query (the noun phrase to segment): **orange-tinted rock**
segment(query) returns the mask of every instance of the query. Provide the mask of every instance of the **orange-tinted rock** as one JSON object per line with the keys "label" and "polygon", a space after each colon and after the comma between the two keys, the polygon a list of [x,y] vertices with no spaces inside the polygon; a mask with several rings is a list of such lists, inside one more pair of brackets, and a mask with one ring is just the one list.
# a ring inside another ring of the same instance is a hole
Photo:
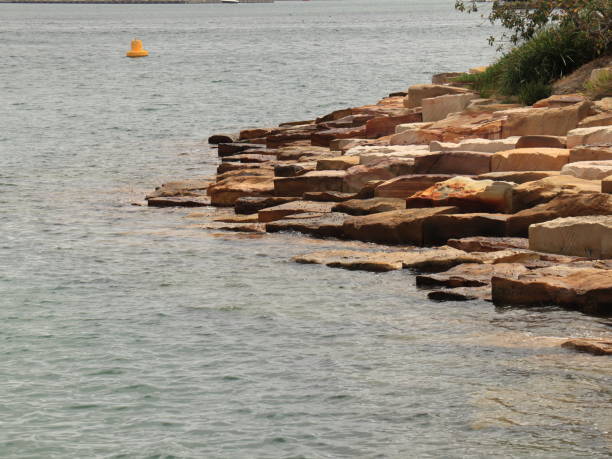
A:
{"label": "orange-tinted rock", "polygon": [[596,127],[603,126],[608,126],[612,125],[612,112],[607,112],[599,113],[585,118],[578,124],[578,128]]}
{"label": "orange-tinted rock", "polygon": [[275,164],[274,169],[274,173],[275,177],[294,177],[302,175],[308,172],[313,172],[316,168],[316,162],[300,162],[298,163],[285,163]]}
{"label": "orange-tinted rock", "polygon": [[347,170],[344,179],[344,186],[343,191],[348,192],[358,192],[369,182],[375,180],[388,180],[395,177],[412,173],[413,169],[412,163],[399,160],[385,160],[370,166],[362,165],[353,167]]}
{"label": "orange-tinted rock", "polygon": [[314,171],[296,177],[278,178],[274,179],[274,185],[275,195],[280,196],[302,196],[305,192],[326,191],[335,191],[342,192],[344,179],[346,175],[346,171]]}
{"label": "orange-tinted rock", "polygon": [[533,148],[549,148],[566,149],[566,138],[558,136],[534,135],[529,135],[520,137],[514,148],[516,149]]}
{"label": "orange-tinted rock", "polygon": [[608,355],[612,355],[612,340],[608,339],[578,338],[573,338],[564,342],[561,346],[568,349],[572,349],[581,352],[587,353],[598,356]]}
{"label": "orange-tinted rock", "polygon": [[269,148],[274,148],[293,143],[293,142],[303,140],[310,140],[311,136],[315,129],[313,124],[313,128],[304,129],[286,130],[277,132],[271,134],[266,137],[266,146]]}
{"label": "orange-tinted rock", "polygon": [[251,129],[247,129],[240,132],[239,139],[242,140],[247,140],[260,138],[264,138],[272,132],[273,128],[255,128]]}
{"label": "orange-tinted rock", "polygon": [[371,242],[399,244],[410,244],[423,245],[424,236],[423,231],[423,224],[426,219],[434,215],[454,212],[458,209],[451,207],[441,207],[430,209],[415,209],[386,212],[364,216],[347,218],[342,229],[346,238],[357,240]]}
{"label": "orange-tinted rock", "polygon": [[233,206],[238,198],[249,196],[263,196],[272,195],[274,190],[274,182],[272,177],[266,176],[236,176],[221,181],[209,186],[208,191],[208,195],[210,196],[212,205],[217,206]]}
{"label": "orange-tinted rock", "polygon": [[149,207],[201,207],[210,206],[211,202],[210,198],[203,196],[176,196],[172,197],[157,197],[148,199],[147,203]]}
{"label": "orange-tinted rock", "polygon": [[587,99],[584,95],[578,94],[556,94],[547,98],[540,100],[533,104],[533,108],[558,108],[570,106],[579,103],[583,102]]}
{"label": "orange-tinted rock", "polygon": [[335,139],[352,138],[357,138],[364,137],[366,132],[365,127],[361,126],[362,127],[350,128],[339,128],[313,132],[310,137],[312,146],[316,146],[329,147],[331,141]]}
{"label": "orange-tinted rock", "polygon": [[501,237],[506,234],[506,220],[508,216],[503,214],[473,213],[467,214],[453,214],[432,216],[426,219],[423,225],[423,245],[440,245],[447,244],[448,239],[478,236]]}
{"label": "orange-tinted rock", "polygon": [[546,148],[523,148],[500,152],[493,154],[491,158],[491,172],[504,171],[560,171],[569,161],[570,150],[566,149]]}
{"label": "orange-tinted rock", "polygon": [[269,196],[267,197],[245,197],[237,199],[234,206],[234,209],[237,214],[256,214],[259,210],[298,200],[300,198],[294,197],[283,197]]}
{"label": "orange-tinted rock", "polygon": [[502,172],[492,172],[472,177],[476,180],[488,180],[510,182],[520,184],[540,180],[546,178],[560,175],[560,171],[504,171]]}
{"label": "orange-tinted rock", "polygon": [[608,161],[612,160],[612,144],[603,144],[599,145],[578,146],[571,149],[569,162],[571,163],[575,162],[592,161]]}
{"label": "orange-tinted rock", "polygon": [[344,202],[353,199],[357,197],[356,193],[348,193],[329,191],[324,191],[320,192],[307,192],[303,194],[303,199],[306,200],[321,202]]}
{"label": "orange-tinted rock", "polygon": [[502,137],[537,135],[565,136],[570,130],[575,129],[580,121],[584,118],[592,114],[592,104],[589,102],[583,102],[560,108],[520,108],[497,113],[497,115],[504,117],[502,133]]}
{"label": "orange-tinted rock", "polygon": [[548,202],[529,208],[510,216],[507,221],[507,235],[514,236],[524,237],[528,235],[528,229],[530,225],[553,220],[558,218],[588,216],[593,215],[612,215],[612,195],[600,193],[563,193]]}
{"label": "orange-tinted rock", "polygon": [[512,192],[514,184],[506,182],[496,182],[489,180],[474,180],[470,178],[460,176],[436,184],[429,188],[415,194],[406,200],[407,208],[446,206],[455,206],[465,211],[478,212],[509,212],[512,208]]}
{"label": "orange-tinted rock", "polygon": [[559,175],[524,183],[515,187],[513,191],[513,211],[517,212],[549,201],[562,193],[569,193],[600,192],[600,182],[580,179],[572,176],[564,175]]}
{"label": "orange-tinted rock", "polygon": [[363,200],[359,199],[349,200],[335,205],[331,211],[345,213],[351,215],[365,215],[396,210],[401,210],[406,208],[405,200],[396,198],[373,198]]}
{"label": "orange-tinted rock", "polygon": [[352,167],[360,164],[360,160],[359,156],[349,156],[345,155],[341,156],[321,159],[317,161],[316,169],[320,171],[323,170],[346,170]]}
{"label": "orange-tinted rock", "polygon": [[436,287],[456,288],[461,287],[478,287],[489,286],[493,276],[500,276],[512,278],[518,278],[519,275],[527,273],[528,269],[522,265],[514,263],[484,264],[471,263],[469,264],[462,264],[452,268],[448,271],[436,274],[423,274],[416,277],[416,286],[429,288]]}
{"label": "orange-tinted rock", "polygon": [[247,150],[258,150],[263,149],[263,145],[248,143],[222,143],[218,145],[218,156],[223,158],[224,157],[240,154]]}
{"label": "orange-tinted rock", "polygon": [[612,271],[600,269],[577,269],[566,272],[560,269],[555,272],[555,268],[536,269],[527,274],[520,275],[518,279],[493,276],[492,281],[492,294],[493,302],[497,305],[528,306],[535,306],[554,305],[572,309],[576,309],[590,313],[612,315]]}
{"label": "orange-tinted rock", "polygon": [[420,84],[411,86],[408,90],[408,94],[403,105],[409,108],[421,107],[423,99],[436,97],[451,94],[462,94],[470,92],[470,91],[464,88],[443,85],[429,84]]}
{"label": "orange-tinted rock", "polygon": [[278,232],[292,231],[319,237],[342,237],[343,233],[343,223],[347,214],[335,213],[327,213],[325,214],[301,214],[295,219],[289,218],[280,220],[266,224],[266,231],[271,233]]}
{"label": "orange-tinted rock", "polygon": [[366,124],[366,138],[371,139],[377,138],[394,134],[396,126],[400,124],[418,122],[422,122],[422,115],[420,112],[399,116],[377,117],[369,120]]}
{"label": "orange-tinted rock", "polygon": [[608,177],[604,178],[601,183],[602,183],[602,193],[605,193],[612,194],[612,175]]}
{"label": "orange-tinted rock", "polygon": [[307,213],[317,213],[321,214],[330,212],[336,203],[308,201],[303,201],[299,200],[265,208],[258,211],[258,218],[260,223],[267,223],[282,219],[291,215]]}
{"label": "orange-tinted rock", "polygon": [[510,249],[518,249],[527,250],[529,247],[529,242],[527,238],[503,237],[486,237],[478,236],[476,237],[472,237],[457,239],[450,239],[447,241],[447,245],[467,252],[493,252],[504,251]]}
{"label": "orange-tinted rock", "polygon": [[375,197],[390,197],[407,199],[415,193],[422,191],[438,183],[449,179],[453,177],[452,175],[444,175],[426,174],[424,175],[403,175],[384,182],[375,188],[374,193]]}
{"label": "orange-tinted rock", "polygon": [[163,184],[155,189],[155,191],[147,195],[146,199],[165,197],[188,196],[197,196],[204,195],[211,182],[210,180],[194,179],[190,180],[186,180],[169,182]]}

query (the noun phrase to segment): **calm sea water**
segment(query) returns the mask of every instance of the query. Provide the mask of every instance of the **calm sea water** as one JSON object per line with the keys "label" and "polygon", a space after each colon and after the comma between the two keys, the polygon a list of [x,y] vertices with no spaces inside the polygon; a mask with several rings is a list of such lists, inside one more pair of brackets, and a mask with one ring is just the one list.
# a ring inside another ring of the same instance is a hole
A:
{"label": "calm sea water", "polygon": [[[494,57],[485,40],[492,30],[482,20],[453,12],[452,1],[348,0],[244,5],[0,5],[0,456],[15,458],[110,458],[597,457],[610,456],[612,443],[610,410],[612,365],[610,360],[572,353],[556,346],[555,336],[610,336],[610,321],[550,308],[536,310],[498,309],[484,302],[435,304],[427,301],[409,272],[376,275],[292,264],[290,256],[339,244],[283,235],[249,238],[220,235],[191,226],[204,220],[186,219],[187,211],[157,210],[129,205],[164,180],[212,175],[217,160],[204,141],[210,133],[309,118],[337,108],[373,102],[389,92],[429,80],[431,74],[485,64]],[[145,60],[124,59],[131,38],[140,37],[152,54]]]}

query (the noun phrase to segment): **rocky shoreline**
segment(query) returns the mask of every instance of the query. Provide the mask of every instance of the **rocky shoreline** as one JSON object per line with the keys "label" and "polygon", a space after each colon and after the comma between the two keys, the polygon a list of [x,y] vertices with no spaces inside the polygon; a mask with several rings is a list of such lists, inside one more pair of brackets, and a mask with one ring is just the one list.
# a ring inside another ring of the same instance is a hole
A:
{"label": "rocky shoreline", "polygon": [[[335,250],[304,254],[293,259],[296,263],[315,263],[329,267],[378,272],[406,269],[416,273],[416,282],[435,301],[487,300],[497,306],[533,307],[551,305],[604,316],[612,316],[612,98],[593,101],[579,94],[555,95],[528,107],[482,98],[468,86],[451,83],[449,74],[434,75],[432,83],[412,86],[405,92],[395,93],[372,105],[339,110],[316,119],[210,136],[209,143],[217,146],[220,162],[214,179],[195,179],[163,184],[147,197],[149,207],[230,207],[234,211],[213,220],[206,228],[247,233],[295,232],[317,238],[333,238],[381,244],[379,251]],[[567,340],[563,346],[599,355],[612,355],[612,339],[580,339]]]}

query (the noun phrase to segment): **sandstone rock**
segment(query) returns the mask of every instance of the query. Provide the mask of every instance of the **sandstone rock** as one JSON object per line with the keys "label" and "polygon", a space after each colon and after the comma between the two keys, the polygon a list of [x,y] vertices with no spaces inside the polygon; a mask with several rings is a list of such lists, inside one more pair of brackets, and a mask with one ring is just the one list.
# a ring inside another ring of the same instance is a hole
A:
{"label": "sandstone rock", "polygon": [[270,155],[252,154],[238,154],[221,158],[223,162],[239,162],[244,164],[253,163],[265,163],[275,158],[271,158]]}
{"label": "sandstone rock", "polygon": [[365,127],[361,126],[361,127],[340,128],[321,131],[316,131],[311,134],[311,144],[314,146],[329,147],[332,140],[346,138],[365,137],[366,132]]}
{"label": "sandstone rock", "polygon": [[395,177],[412,173],[413,169],[413,165],[404,161],[392,160],[386,160],[371,166],[355,166],[347,170],[344,179],[343,191],[348,192],[357,192],[363,188],[369,181],[376,180],[388,180]]}
{"label": "sandstone rock", "polygon": [[259,150],[264,148],[261,144],[245,143],[220,143],[218,146],[218,156],[223,158],[229,156],[239,154],[247,150]]}
{"label": "sandstone rock", "polygon": [[339,151],[345,153],[352,148],[363,145],[370,145],[373,141],[369,139],[335,139],[330,142],[329,150],[334,151]]}
{"label": "sandstone rock", "polygon": [[324,191],[322,192],[307,192],[303,194],[303,200],[322,202],[344,202],[353,199],[357,199],[357,193],[348,193],[328,191]]}
{"label": "sandstone rock", "polygon": [[313,162],[302,162],[298,163],[293,163],[289,164],[285,163],[277,164],[274,167],[274,175],[277,177],[296,177],[315,170],[317,163]]}
{"label": "sandstone rock", "polygon": [[[251,224],[252,223],[256,224],[259,223],[258,216],[254,214],[255,215],[234,215],[218,217],[213,219],[213,222],[218,223],[240,223],[242,224],[247,223]],[[264,228],[259,228],[262,229]]]}
{"label": "sandstone rock", "polygon": [[230,163],[221,163],[217,168],[217,174],[220,175],[225,174],[229,172],[239,171],[237,175],[273,175],[273,169],[270,164],[252,164]]}
{"label": "sandstone rock", "polygon": [[385,136],[391,135],[395,133],[395,127],[400,124],[419,122],[423,121],[422,113],[418,112],[416,113],[412,113],[400,116],[395,116],[377,117],[367,121],[366,126],[365,137],[369,139],[379,138]]}
{"label": "sandstone rock", "polygon": [[347,214],[335,213],[328,213],[326,214],[300,214],[302,218],[296,219],[287,218],[266,224],[266,231],[270,233],[285,231],[292,231],[310,235],[317,237],[331,237],[340,238],[343,234],[343,223]]}
{"label": "sandstone rock", "polygon": [[441,208],[403,210],[379,213],[366,216],[348,218],[345,222],[343,228],[344,235],[348,238],[368,242],[399,244],[410,244],[423,245],[424,238],[423,229],[423,224],[426,219],[434,215],[454,212],[458,209],[452,207],[439,207]]}
{"label": "sandstone rock", "polygon": [[248,197],[238,198],[235,202],[234,209],[237,214],[256,214],[259,210],[280,205],[300,199],[296,197],[283,197],[269,196],[267,197]]}
{"label": "sandstone rock", "polygon": [[234,133],[227,133],[223,134],[215,134],[211,136],[207,139],[209,144],[232,143],[238,140],[238,135]]}
{"label": "sandstone rock", "polygon": [[477,287],[490,286],[493,275],[512,278],[516,278],[520,275],[528,272],[529,270],[521,264],[515,263],[491,264],[479,264],[469,263],[456,266],[445,272],[436,274],[425,274],[416,276],[416,285],[420,287],[444,287],[448,288],[469,287]]}
{"label": "sandstone rock", "polygon": [[311,146],[309,141],[307,145],[299,145],[293,144],[282,146],[276,149],[278,160],[285,161],[290,161],[294,160],[305,161],[309,158],[319,158],[326,155],[333,156],[328,148],[322,147]]}
{"label": "sandstone rock", "polygon": [[408,108],[421,107],[423,99],[436,97],[449,94],[463,94],[471,92],[464,88],[450,86],[430,84],[419,84],[411,86],[408,90],[408,95],[404,101],[404,105]]}
{"label": "sandstone rock", "polygon": [[208,193],[211,199],[211,204],[215,206],[233,206],[238,198],[250,196],[263,196],[272,195],[274,190],[274,181],[272,177],[266,176],[236,176],[218,182],[209,186]]}
{"label": "sandstone rock", "polygon": [[310,140],[312,133],[315,132],[316,127],[313,125],[301,129],[283,130],[277,132],[275,131],[266,137],[266,144],[267,148],[274,148],[293,143],[294,141]]}
{"label": "sandstone rock", "polygon": [[455,302],[480,300],[491,301],[490,288],[488,287],[459,287],[459,288],[436,290],[429,292],[427,296],[431,300],[439,302],[451,301]]}
{"label": "sandstone rock", "polygon": [[526,148],[505,151],[493,154],[491,158],[491,172],[504,171],[550,171],[561,170],[563,166],[567,164],[569,159],[570,150],[566,149],[546,148]]}
{"label": "sandstone rock", "polygon": [[447,246],[437,248],[429,249],[417,252],[408,252],[410,255],[402,260],[403,268],[419,272],[424,272],[433,273],[446,271],[458,265],[469,263],[482,263],[479,259],[473,255]]}
{"label": "sandstone rock", "polygon": [[211,202],[210,198],[203,196],[176,196],[172,197],[154,197],[147,200],[148,207],[201,207],[210,206]]}
{"label": "sandstone rock", "polygon": [[415,193],[422,191],[438,183],[452,178],[454,176],[446,175],[424,174],[426,175],[403,175],[386,181],[377,186],[374,191],[374,195],[377,197],[398,198],[407,199]]}
{"label": "sandstone rock", "polygon": [[557,274],[549,269],[536,269],[515,279],[493,276],[492,281],[492,296],[494,304],[499,305],[532,306],[554,305],[572,309],[577,309],[589,313],[604,314],[608,315],[612,313],[612,271],[600,269],[579,269],[571,270],[569,274],[561,271]]}
{"label": "sandstone rock", "polygon": [[320,124],[318,123],[328,122],[333,120],[337,120],[353,114],[353,108],[347,108],[343,109],[336,110],[324,116],[320,117],[315,120],[315,123]]}
{"label": "sandstone rock", "polygon": [[491,155],[486,153],[474,152],[444,152],[442,153],[435,153],[428,155],[415,158],[414,174],[441,174],[464,175],[475,175],[487,173],[491,171]]}
{"label": "sandstone rock", "polygon": [[146,199],[165,197],[188,196],[196,196],[203,195],[208,187],[211,183],[211,181],[206,179],[191,179],[193,180],[174,181],[165,183],[155,189],[155,191],[147,195]]}
{"label": "sandstone rock", "polygon": [[423,224],[423,245],[439,245],[446,244],[449,239],[477,236],[501,237],[505,235],[507,215],[499,214],[472,213],[468,214],[460,214],[438,215],[432,216],[426,219]]}
{"label": "sandstone rock", "polygon": [[452,113],[464,111],[463,110],[467,107],[471,100],[478,98],[477,94],[471,93],[464,93],[460,94],[450,94],[429,98],[422,99],[422,120],[412,120],[415,121],[420,121],[429,122],[442,120]]}
{"label": "sandstone rock", "polygon": [[586,96],[579,94],[555,94],[547,98],[540,100],[533,104],[533,108],[554,108],[565,107],[569,106],[586,101]]}
{"label": "sandstone rock", "polygon": [[579,217],[561,218],[529,226],[529,235],[530,249],[543,252],[592,258],[607,259],[612,258],[612,216],[583,216]]}
{"label": "sandstone rock", "polygon": [[587,180],[601,180],[612,174],[612,160],[608,161],[585,161],[570,163],[564,166],[560,173],[566,175],[570,175]]}
{"label": "sandstone rock", "polygon": [[571,130],[567,135],[567,148],[573,148],[580,145],[605,144],[609,144],[612,143],[612,126],[607,126],[601,127],[580,128]]}
{"label": "sandstone rock", "polygon": [[345,213],[351,215],[367,215],[382,212],[386,212],[396,210],[402,210],[406,208],[406,204],[405,200],[396,198],[377,198],[367,199],[363,200],[359,199],[349,200],[335,205],[331,211]]}
{"label": "sandstone rock", "polygon": [[[503,116],[504,119],[501,137],[539,135],[565,136],[570,130],[575,129],[578,124],[582,119],[591,114],[592,106],[590,102],[583,102],[560,108],[524,108],[514,109],[496,113],[497,116]],[[567,144],[567,148],[571,148],[570,140],[568,134]]]}
{"label": "sandstone rock", "polygon": [[332,129],[345,128],[352,128],[364,126],[367,122],[376,116],[372,114],[353,114],[342,118],[318,124],[316,129],[319,131]]}
{"label": "sandstone rock", "polygon": [[607,355],[612,355],[612,340],[608,339],[577,338],[569,339],[560,345],[565,348],[587,353],[598,356]]}
{"label": "sandstone rock", "polygon": [[513,149],[521,137],[508,137],[510,138],[493,140],[487,139],[473,138],[462,140],[458,143],[434,141],[430,143],[429,148],[432,152],[437,151],[443,152],[452,151],[465,151],[489,153],[494,153]]}
{"label": "sandstone rock", "polygon": [[483,237],[479,236],[457,239],[449,239],[447,243],[451,247],[468,252],[490,252],[505,251],[509,249],[519,249],[526,250],[529,246],[529,242],[527,238],[501,237]]}
{"label": "sandstone rock", "polygon": [[567,148],[566,145],[566,137],[543,135],[528,135],[520,137],[513,149],[536,148],[548,148],[563,149]]}
{"label": "sandstone rock", "polygon": [[222,231],[226,231],[238,233],[253,233],[258,234],[265,233],[263,225],[259,224],[237,223],[225,223],[215,222],[203,225],[199,225],[201,229],[209,230]]}
{"label": "sandstone rock", "polygon": [[560,175],[560,171],[503,171],[501,172],[492,172],[475,176],[473,180],[488,180],[508,182],[519,184],[540,180],[546,178]]}
{"label": "sandstone rock", "polygon": [[276,196],[302,196],[302,193],[318,191],[343,191],[343,182],[346,175],[346,171],[314,171],[296,177],[278,178],[274,179],[274,191]]}
{"label": "sandstone rock", "polygon": [[602,180],[602,193],[607,193],[612,194],[612,175],[607,177]]}
{"label": "sandstone rock", "polygon": [[513,211],[516,212],[550,201],[561,193],[571,193],[600,192],[600,187],[599,182],[580,179],[572,176],[564,175],[559,175],[524,183],[514,188],[513,193]]}
{"label": "sandstone rock", "polygon": [[[395,134],[390,136],[389,145],[419,145],[417,144],[427,145],[432,140],[437,139],[437,134],[432,134],[432,139],[428,139],[428,134],[424,134],[426,128],[432,127],[433,123],[409,123],[396,126]],[[425,137],[428,140],[424,141]]]}
{"label": "sandstone rock", "polygon": [[402,269],[403,267],[402,260],[405,255],[403,252],[370,252],[347,250],[333,250],[316,252],[294,257],[293,261],[304,264],[323,264],[330,267],[376,272],[385,272]]}
{"label": "sandstone rock", "polygon": [[464,75],[464,73],[460,72],[447,72],[443,73],[435,74],[432,77],[432,84],[437,85],[443,85],[447,84],[452,83],[454,78]]}
{"label": "sandstone rock", "polygon": [[360,165],[373,165],[387,159],[394,160],[410,160],[430,153],[427,147],[423,145],[413,146],[383,146],[385,145],[375,146],[369,145],[367,146],[360,146],[352,148],[346,152],[346,155],[355,156],[360,156]]}
{"label": "sandstone rock", "polygon": [[350,156],[347,155],[335,157],[322,159],[317,161],[316,169],[320,171],[323,170],[346,170],[352,167],[360,164],[360,160],[359,156]]}
{"label": "sandstone rock", "polygon": [[612,144],[603,144],[599,145],[579,146],[570,150],[570,163],[588,161],[608,161],[612,160]]}
{"label": "sandstone rock", "polygon": [[578,124],[578,128],[600,127],[612,125],[612,112],[606,111],[608,112],[599,113],[585,118]]}
{"label": "sandstone rock", "polygon": [[273,130],[272,128],[254,128],[250,129],[242,130],[239,135],[239,140],[247,140],[265,137],[270,134]]}
{"label": "sandstone rock", "polygon": [[511,236],[517,236],[522,237],[527,236],[529,226],[534,224],[567,217],[581,217],[595,215],[612,215],[612,196],[607,194],[597,193],[563,193],[550,201],[522,211],[510,216],[507,221],[507,234]]}
{"label": "sandstone rock", "polygon": [[282,219],[290,215],[306,213],[330,213],[335,204],[336,203],[308,201],[294,201],[262,209],[258,211],[258,218],[260,223],[267,223]]}
{"label": "sandstone rock", "polygon": [[459,176],[436,184],[425,190],[416,193],[406,200],[407,208],[447,206],[455,206],[465,211],[482,212],[494,211],[499,212],[508,212],[512,210],[513,201],[512,196],[513,184],[506,182],[495,182],[491,180],[474,180],[468,177]]}

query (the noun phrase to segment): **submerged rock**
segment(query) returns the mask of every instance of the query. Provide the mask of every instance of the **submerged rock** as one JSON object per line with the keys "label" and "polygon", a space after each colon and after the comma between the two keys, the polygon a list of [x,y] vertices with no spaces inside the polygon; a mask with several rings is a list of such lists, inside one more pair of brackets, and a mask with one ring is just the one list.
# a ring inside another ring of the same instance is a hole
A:
{"label": "submerged rock", "polygon": [[576,338],[567,340],[560,345],[565,348],[587,353],[598,356],[608,355],[612,355],[612,340],[608,339],[577,338]]}

